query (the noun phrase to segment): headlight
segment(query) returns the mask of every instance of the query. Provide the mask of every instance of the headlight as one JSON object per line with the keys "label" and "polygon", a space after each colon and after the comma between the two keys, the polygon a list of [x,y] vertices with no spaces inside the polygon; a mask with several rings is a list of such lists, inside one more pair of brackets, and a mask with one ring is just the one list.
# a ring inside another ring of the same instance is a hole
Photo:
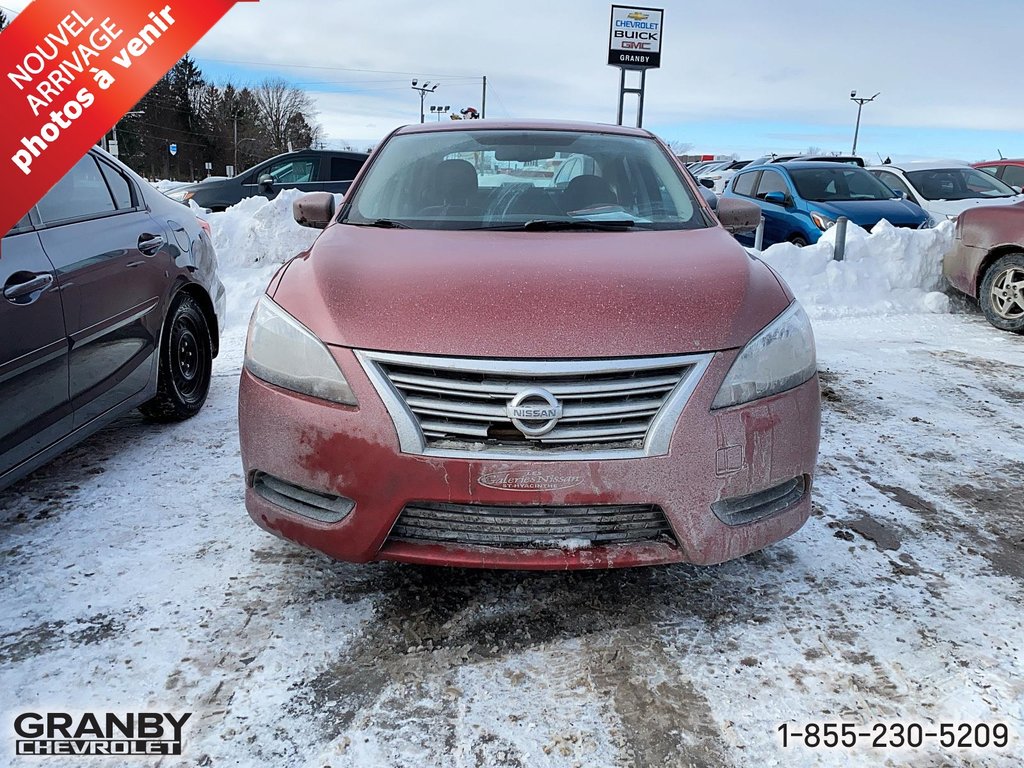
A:
{"label": "headlight", "polygon": [[311,332],[265,295],[257,303],[250,322],[246,344],[244,366],[253,375],[267,382],[296,392],[347,405],[357,405],[357,401],[337,364],[324,344]]}
{"label": "headlight", "polygon": [[834,220],[821,214],[813,211],[810,215],[811,220],[817,227],[823,231],[825,231],[834,226],[835,222]]}
{"label": "headlight", "polygon": [[794,301],[788,308],[753,338],[742,350],[729,371],[713,403],[712,408],[729,407],[772,395],[794,387],[810,379],[816,373],[816,359],[813,333],[809,319],[798,302]]}

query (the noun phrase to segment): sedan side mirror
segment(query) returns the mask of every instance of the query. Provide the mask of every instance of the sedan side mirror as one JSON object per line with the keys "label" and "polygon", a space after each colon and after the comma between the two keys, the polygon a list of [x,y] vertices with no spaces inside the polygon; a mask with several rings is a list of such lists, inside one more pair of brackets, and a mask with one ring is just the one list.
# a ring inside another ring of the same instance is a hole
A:
{"label": "sedan side mirror", "polygon": [[905,192],[901,190],[894,190],[894,192],[896,199],[905,200],[908,198]]}
{"label": "sedan side mirror", "polygon": [[261,192],[271,192],[275,181],[272,175],[266,173],[260,175],[258,179],[258,186]]}
{"label": "sedan side mirror", "polygon": [[708,178],[704,178],[699,180],[700,184],[710,189],[714,189],[714,181]]}
{"label": "sedan side mirror", "polygon": [[716,214],[721,225],[732,234],[740,234],[755,231],[760,223],[762,212],[759,206],[751,202],[729,197],[723,197],[719,199]]}
{"label": "sedan side mirror", "polygon": [[762,199],[766,202],[786,206],[789,202],[789,197],[786,193],[779,191],[771,191],[766,193]]}
{"label": "sedan side mirror", "polygon": [[335,214],[335,197],[332,193],[324,192],[311,192],[300,197],[293,202],[293,217],[298,224],[308,227],[322,229],[328,226]]}

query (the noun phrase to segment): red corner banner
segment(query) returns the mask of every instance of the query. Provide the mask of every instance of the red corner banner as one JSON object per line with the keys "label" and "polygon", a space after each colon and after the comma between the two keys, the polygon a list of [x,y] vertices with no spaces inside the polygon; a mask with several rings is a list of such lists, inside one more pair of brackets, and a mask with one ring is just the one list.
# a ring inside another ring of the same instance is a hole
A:
{"label": "red corner banner", "polygon": [[0,235],[7,232],[124,114],[235,4],[232,0],[34,0],[0,35],[0,103],[3,107],[0,147],[0,189],[5,191],[0,213]]}

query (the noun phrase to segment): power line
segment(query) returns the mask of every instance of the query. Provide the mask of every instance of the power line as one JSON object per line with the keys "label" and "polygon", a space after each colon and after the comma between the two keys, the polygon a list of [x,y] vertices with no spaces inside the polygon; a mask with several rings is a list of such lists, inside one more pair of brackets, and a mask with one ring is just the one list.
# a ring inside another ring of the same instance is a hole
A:
{"label": "power line", "polygon": [[236,64],[265,68],[295,68],[353,72],[361,72],[377,74],[391,74],[407,76],[415,76],[432,77],[451,79],[459,79],[480,80],[483,76],[474,76],[434,73],[420,71],[395,71],[355,68],[300,64],[295,64],[247,61],[243,60],[233,60],[201,57],[195,57],[199,60],[221,63]]}

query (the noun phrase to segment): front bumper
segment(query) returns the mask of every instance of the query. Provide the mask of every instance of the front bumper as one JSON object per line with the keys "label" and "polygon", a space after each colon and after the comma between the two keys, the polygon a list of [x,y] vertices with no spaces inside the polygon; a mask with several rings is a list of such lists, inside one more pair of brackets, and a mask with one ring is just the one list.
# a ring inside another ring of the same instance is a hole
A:
{"label": "front bumper", "polygon": [[[390,560],[438,565],[527,569],[604,568],[678,562],[713,564],[742,556],[795,533],[810,515],[810,483],[817,457],[820,423],[820,402],[817,376],[789,391],[753,403],[712,412],[709,407],[737,352],[717,353],[678,420],[667,455],[638,458],[571,461],[524,461],[457,459],[400,453],[393,421],[350,349],[331,349],[360,403],[358,408],[336,405],[277,388],[242,370],[239,399],[240,441],[246,480],[246,507],[256,523],[274,534],[346,561]],[[650,542],[596,546],[526,549],[398,540],[388,537],[404,507],[415,502],[500,505],[660,505],[678,543]],[[300,487],[355,500],[354,509],[338,523],[327,523],[294,513],[253,490],[256,473],[264,473]],[[798,477],[804,479],[806,490],[794,503],[756,522],[727,526],[712,510],[713,503],[762,491]],[[532,470],[582,479],[572,487],[545,491],[496,488],[481,483],[481,477]]]}

